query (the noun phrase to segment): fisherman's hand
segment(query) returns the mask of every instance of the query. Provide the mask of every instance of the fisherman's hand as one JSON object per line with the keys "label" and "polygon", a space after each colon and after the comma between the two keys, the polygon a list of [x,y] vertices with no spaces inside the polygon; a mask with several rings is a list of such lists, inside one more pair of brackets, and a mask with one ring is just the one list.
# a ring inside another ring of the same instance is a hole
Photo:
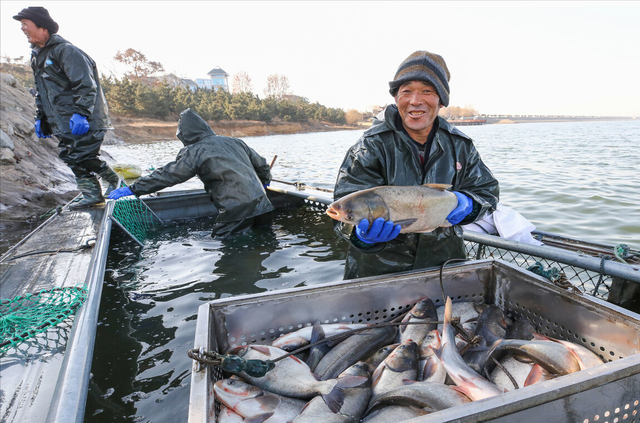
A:
{"label": "fisherman's hand", "polygon": [[69,126],[71,130],[73,135],[83,135],[87,133],[90,127],[86,117],[79,114],[73,114],[69,122]]}
{"label": "fisherman's hand", "polygon": [[41,125],[41,120],[39,119],[38,118],[35,122],[35,132],[38,138],[49,138],[52,136],[48,135],[44,135],[42,132]]}
{"label": "fisherman's hand", "polygon": [[270,186],[270,182],[266,182],[268,183],[263,184],[263,186],[265,189]]}
{"label": "fisherman's hand", "polygon": [[401,225],[396,225],[391,221],[387,221],[383,218],[377,218],[371,225],[369,229],[369,221],[365,218],[356,226],[355,231],[357,237],[362,241],[368,244],[387,242],[397,237],[401,229]]}
{"label": "fisherman's hand", "polygon": [[112,191],[108,198],[111,199],[118,199],[122,197],[127,196],[134,195],[134,194],[129,187],[122,187]]}
{"label": "fisherman's hand", "polygon": [[458,204],[456,208],[448,215],[447,220],[453,225],[457,225],[467,216],[473,211],[473,201],[466,195],[456,191],[452,192],[457,196],[458,200]]}

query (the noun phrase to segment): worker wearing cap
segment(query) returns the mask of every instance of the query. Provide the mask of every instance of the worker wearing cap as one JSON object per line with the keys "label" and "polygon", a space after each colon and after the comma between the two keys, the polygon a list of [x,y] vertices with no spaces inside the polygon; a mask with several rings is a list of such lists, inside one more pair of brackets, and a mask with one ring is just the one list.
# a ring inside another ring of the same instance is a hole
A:
{"label": "worker wearing cap", "polygon": [[446,219],[452,226],[438,228],[428,233],[400,233],[401,226],[383,218],[370,222],[364,219],[353,226],[336,222],[337,232],[350,241],[344,277],[348,279],[416,269],[439,265],[453,258],[467,258],[460,225],[470,223],[480,218],[489,210],[494,210],[498,202],[499,190],[498,182],[483,162],[471,139],[438,115],[441,108],[449,105],[449,71],[442,56],[425,51],[416,51],[402,62],[389,86],[396,104],[388,106],[371,127],[347,153],[338,173],[334,194],[336,200],[354,192],[380,186],[411,186],[429,184],[448,184],[459,199],[457,206]]}
{"label": "worker wearing cap", "polygon": [[12,17],[22,23],[21,29],[32,46],[31,64],[36,85],[36,102],[35,133],[40,138],[47,138],[54,134],[59,141],[59,156],[73,171],[78,187],[84,196],[80,201],[71,206],[75,208],[94,205],[105,202],[97,174],[109,184],[107,194],[118,187],[119,177],[104,161],[99,158],[100,150],[106,131],[111,128],[107,105],[101,86],[95,62],[84,52],[57,34],[59,26],[51,17],[44,7],[29,7]]}

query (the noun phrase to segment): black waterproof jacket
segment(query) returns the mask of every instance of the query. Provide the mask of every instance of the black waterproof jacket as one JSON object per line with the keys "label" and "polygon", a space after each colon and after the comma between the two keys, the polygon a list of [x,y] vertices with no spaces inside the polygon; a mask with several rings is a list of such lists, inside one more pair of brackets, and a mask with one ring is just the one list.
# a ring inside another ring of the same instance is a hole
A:
{"label": "black waterproof jacket", "polygon": [[94,61],[84,52],[57,34],[52,34],[44,47],[32,50],[31,63],[37,90],[36,101],[37,111],[36,118],[42,121],[41,127],[44,135],[71,135],[69,121],[74,113],[87,117],[91,130],[106,130],[111,128],[107,104],[100,85],[99,75]]}
{"label": "black waterproof jacket", "polygon": [[[453,190],[462,192],[474,200],[474,213],[460,224],[466,224],[481,218],[489,210],[494,210],[499,200],[499,183],[482,161],[471,139],[440,117],[428,160],[423,170],[417,150],[413,142],[401,128],[396,127],[397,107],[393,105],[386,108],[383,121],[376,121],[373,125],[348,152],[339,171],[333,198],[338,199],[357,191],[384,185],[411,186],[430,183],[451,184]],[[439,265],[452,258],[466,258],[461,226],[438,228],[432,232],[423,234],[410,233],[402,234],[390,242],[369,246],[359,241],[352,230],[353,226],[340,223],[336,225],[337,233],[351,241],[346,263],[345,279],[370,276]]]}
{"label": "black waterproof jacket", "polygon": [[237,221],[260,215],[271,211],[275,208],[268,199],[263,185],[271,182],[270,168],[265,159],[239,139],[221,136],[217,136],[205,121],[193,111],[189,109],[182,112],[178,126],[177,136],[185,146],[178,154],[175,161],[169,163],[133,184],[130,188],[136,196],[147,194],[184,182],[197,175],[204,184],[206,190],[220,212],[215,222],[226,222]]}

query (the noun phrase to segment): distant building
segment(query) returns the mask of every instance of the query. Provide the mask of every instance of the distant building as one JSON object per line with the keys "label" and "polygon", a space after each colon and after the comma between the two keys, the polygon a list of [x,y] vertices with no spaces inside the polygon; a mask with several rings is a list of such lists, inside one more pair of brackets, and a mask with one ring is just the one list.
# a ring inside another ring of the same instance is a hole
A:
{"label": "distant building", "polygon": [[[195,83],[198,88],[208,89],[212,89],[216,91],[221,90],[229,91],[228,77],[229,75],[223,70],[218,66],[207,73],[209,77],[208,79],[204,78],[197,78]],[[190,86],[192,84],[186,84],[192,89],[196,89]]]}

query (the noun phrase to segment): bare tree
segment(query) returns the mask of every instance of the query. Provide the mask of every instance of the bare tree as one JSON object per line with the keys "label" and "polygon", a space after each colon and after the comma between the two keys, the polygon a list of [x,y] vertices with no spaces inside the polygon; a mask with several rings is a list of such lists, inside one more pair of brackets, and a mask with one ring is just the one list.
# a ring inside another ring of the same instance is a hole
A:
{"label": "bare tree", "polygon": [[247,72],[241,71],[233,75],[232,86],[232,93],[252,93],[252,82]]}
{"label": "bare tree", "polygon": [[129,66],[132,70],[126,73],[127,78],[132,79],[146,81],[155,74],[159,72],[164,72],[164,68],[162,64],[158,62],[148,60],[144,54],[129,47],[124,53],[119,51],[117,53],[114,57],[115,60]]}
{"label": "bare tree", "polygon": [[284,75],[274,74],[270,74],[267,79],[267,86],[264,91],[265,97],[272,97],[280,100],[284,98],[284,96],[290,94],[290,87],[288,78]]}

